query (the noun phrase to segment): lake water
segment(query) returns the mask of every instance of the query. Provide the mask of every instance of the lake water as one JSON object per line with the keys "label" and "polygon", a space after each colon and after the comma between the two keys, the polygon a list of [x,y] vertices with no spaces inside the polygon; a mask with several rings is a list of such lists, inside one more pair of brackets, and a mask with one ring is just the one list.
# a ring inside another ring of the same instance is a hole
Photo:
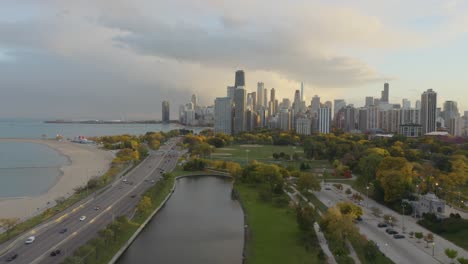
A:
{"label": "lake water", "polygon": [[0,142],[0,198],[5,197],[10,197],[33,196],[41,194],[45,192],[50,188],[60,175],[59,168],[70,161],[66,158],[54,150],[44,145],[31,143],[11,142]]}
{"label": "lake water", "polygon": [[195,177],[183,178],[178,181],[175,192],[164,207],[153,219],[119,260],[118,264],[151,264],[155,263],[162,264],[241,264],[244,234],[243,212],[238,202],[231,199],[232,182],[226,179],[206,176],[208,177]]}

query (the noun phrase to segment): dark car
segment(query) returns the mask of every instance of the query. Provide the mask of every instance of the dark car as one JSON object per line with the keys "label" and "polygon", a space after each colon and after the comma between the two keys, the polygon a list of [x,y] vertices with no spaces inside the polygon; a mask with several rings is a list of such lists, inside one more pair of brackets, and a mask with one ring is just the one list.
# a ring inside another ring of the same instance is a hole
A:
{"label": "dark car", "polygon": [[358,221],[362,221],[363,220],[361,216],[359,216],[355,219]]}
{"label": "dark car", "polygon": [[61,250],[59,249],[55,250],[50,253],[51,254],[49,255],[53,257],[58,255],[61,254]]}
{"label": "dark car", "polygon": [[387,227],[389,226],[385,223],[378,223],[378,225],[376,225],[380,228]]}
{"label": "dark car", "polygon": [[393,237],[396,239],[401,239],[405,238],[405,236],[400,234],[395,234]]}
{"label": "dark car", "polygon": [[386,230],[386,234],[387,233],[391,235],[394,235],[399,233],[393,229],[389,228],[387,228]]}
{"label": "dark car", "polygon": [[329,187],[325,187],[325,190],[331,190],[331,188]]}
{"label": "dark car", "polygon": [[13,253],[5,259],[7,260],[5,261],[10,262],[14,260],[18,257],[18,254],[17,253]]}
{"label": "dark car", "polygon": [[130,196],[131,198],[135,198],[137,196],[135,194]]}
{"label": "dark car", "polygon": [[64,228],[60,230],[59,233],[63,234],[67,232],[69,230],[66,228]]}

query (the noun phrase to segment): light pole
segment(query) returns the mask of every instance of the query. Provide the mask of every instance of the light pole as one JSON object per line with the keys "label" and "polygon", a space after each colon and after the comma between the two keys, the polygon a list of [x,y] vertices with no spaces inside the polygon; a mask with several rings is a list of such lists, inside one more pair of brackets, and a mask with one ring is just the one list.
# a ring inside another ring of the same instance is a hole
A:
{"label": "light pole", "polygon": [[433,240],[432,245],[432,256],[434,256],[434,253],[435,243]]}
{"label": "light pole", "polygon": [[369,196],[369,188],[370,188],[368,184],[366,187],[367,196],[366,205],[367,209],[368,208]]}
{"label": "light pole", "polygon": [[402,232],[405,233],[405,226],[404,222],[405,210],[406,204],[404,203],[402,203],[402,209],[403,213],[402,218]]}
{"label": "light pole", "polygon": [[436,182],[435,185],[436,186],[435,189],[435,194],[437,197],[437,189],[439,184]]}

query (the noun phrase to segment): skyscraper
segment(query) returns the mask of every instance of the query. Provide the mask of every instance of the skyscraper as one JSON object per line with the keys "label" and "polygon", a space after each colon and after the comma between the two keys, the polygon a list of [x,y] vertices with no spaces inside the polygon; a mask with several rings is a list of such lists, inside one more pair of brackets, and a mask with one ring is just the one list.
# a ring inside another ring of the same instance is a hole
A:
{"label": "skyscraper", "polygon": [[405,109],[410,109],[411,107],[411,103],[408,99],[404,98],[403,100],[402,98],[402,108]]}
{"label": "skyscraper", "polygon": [[421,101],[419,100],[418,99],[415,103],[415,109],[421,109]]}
{"label": "skyscraper", "polygon": [[243,70],[237,70],[235,74],[235,87],[245,87],[245,75]]}
{"label": "skyscraper", "polygon": [[192,94],[191,99],[191,101],[194,106],[194,108],[196,108],[198,104],[198,100],[196,94]]}
{"label": "skyscraper", "polygon": [[312,98],[311,105],[312,113],[318,113],[320,106],[320,97],[317,95],[316,95]]}
{"label": "skyscraper", "polygon": [[262,82],[258,82],[257,85],[257,106],[258,108],[266,106],[264,105],[267,103],[262,100],[264,99],[263,97],[264,83]]}
{"label": "skyscraper", "polygon": [[388,103],[389,101],[389,85],[388,83],[384,83],[384,90],[383,90],[381,95],[381,99],[380,101],[384,103]]}
{"label": "skyscraper", "polygon": [[240,86],[235,89],[234,98],[234,105],[235,109],[234,120],[234,126],[233,130],[234,134],[237,134],[243,131],[245,131],[246,127],[246,90],[242,87],[244,86]]}
{"label": "skyscraper", "polygon": [[302,81],[301,84],[301,101],[304,101],[304,85]]}
{"label": "skyscraper", "polygon": [[169,101],[163,101],[162,104],[162,122],[165,123],[169,123],[170,119],[170,108]]}
{"label": "skyscraper", "polygon": [[236,87],[234,86],[227,86],[227,98],[228,96],[231,100],[232,103],[234,99],[234,92]]}
{"label": "skyscraper", "polygon": [[275,107],[275,99],[276,101],[275,92],[275,88],[272,88],[270,91],[270,101],[268,106],[269,108],[269,112],[271,116],[272,116],[276,115],[277,109]]}
{"label": "skyscraper", "polygon": [[330,130],[331,109],[332,108],[326,107],[328,106],[324,106],[319,108],[318,119],[318,132],[324,134],[329,134]]}
{"label": "skyscraper", "polygon": [[424,135],[431,132],[436,131],[436,119],[437,97],[437,93],[432,90],[433,89],[429,89],[423,93],[421,97],[421,114],[422,134]]}
{"label": "skyscraper", "polygon": [[231,99],[228,97],[221,97],[215,99],[215,117],[214,132],[217,133],[232,134],[232,108]]}
{"label": "skyscraper", "polygon": [[374,98],[372,96],[368,96],[366,97],[365,98],[365,107],[367,107],[374,104]]}
{"label": "skyscraper", "polygon": [[267,107],[268,105],[268,92],[267,88],[264,88],[263,95],[263,99],[264,107]]}
{"label": "skyscraper", "polygon": [[281,109],[279,113],[279,128],[283,131],[289,131],[291,128],[291,115],[289,110],[287,109]]}
{"label": "skyscraper", "polygon": [[461,133],[457,133],[461,126],[461,122],[459,121],[460,117],[460,114],[458,108],[457,102],[453,101],[445,101],[443,105],[443,116],[445,125],[448,130],[449,134],[454,135],[459,134]]}
{"label": "skyscraper", "polygon": [[293,108],[294,112],[293,114],[295,115],[299,113],[300,111],[301,104],[300,91],[298,90],[296,90],[294,95]]}
{"label": "skyscraper", "polygon": [[346,103],[344,99],[335,99],[334,102],[334,108],[333,117],[336,116],[336,115],[339,111],[340,110],[345,107],[346,107]]}

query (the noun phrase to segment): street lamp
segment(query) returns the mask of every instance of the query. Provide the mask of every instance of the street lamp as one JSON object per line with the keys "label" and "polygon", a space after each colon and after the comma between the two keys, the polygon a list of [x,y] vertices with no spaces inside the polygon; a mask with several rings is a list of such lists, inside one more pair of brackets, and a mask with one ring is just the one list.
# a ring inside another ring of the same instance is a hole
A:
{"label": "street lamp", "polygon": [[366,187],[367,196],[366,205],[367,209],[368,208],[369,196],[369,188],[370,188],[368,184]]}
{"label": "street lamp", "polygon": [[405,227],[404,222],[405,210],[406,204],[404,203],[402,203],[402,208],[403,212],[402,219],[402,232],[405,233]]}
{"label": "street lamp", "polygon": [[434,256],[434,253],[435,243],[433,240],[432,245],[432,256]]}
{"label": "street lamp", "polygon": [[436,186],[435,189],[435,194],[437,197],[437,189],[439,184],[436,182],[435,185]]}

